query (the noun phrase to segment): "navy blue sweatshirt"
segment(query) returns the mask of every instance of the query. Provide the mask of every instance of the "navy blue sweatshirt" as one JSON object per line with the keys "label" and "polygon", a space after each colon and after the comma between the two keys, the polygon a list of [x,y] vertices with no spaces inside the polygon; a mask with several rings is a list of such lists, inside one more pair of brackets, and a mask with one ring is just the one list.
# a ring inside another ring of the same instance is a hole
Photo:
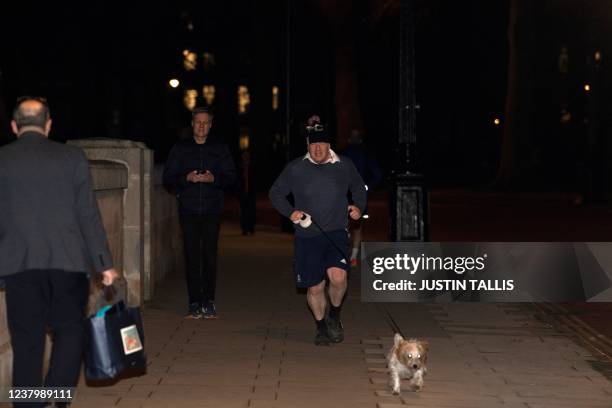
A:
{"label": "navy blue sweatshirt", "polygon": [[[339,160],[334,163],[315,164],[305,157],[298,158],[289,163],[273,184],[269,192],[269,197],[273,205],[283,216],[290,217],[293,211],[298,210],[308,213],[321,226],[324,231],[338,230],[347,228],[348,222],[348,201],[347,194],[350,190],[355,205],[363,212],[366,202],[366,192],[364,183],[351,160],[343,156],[337,156]],[[311,237],[321,234],[314,224],[307,228],[302,228],[299,224],[295,226],[297,236]],[[295,206],[291,206],[287,198],[290,193],[294,195]]]}

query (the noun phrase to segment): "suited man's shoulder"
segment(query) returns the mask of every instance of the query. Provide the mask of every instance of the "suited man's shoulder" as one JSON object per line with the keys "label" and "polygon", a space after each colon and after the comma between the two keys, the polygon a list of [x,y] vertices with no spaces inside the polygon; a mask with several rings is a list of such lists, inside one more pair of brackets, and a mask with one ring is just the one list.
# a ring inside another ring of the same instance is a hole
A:
{"label": "suited man's shoulder", "polygon": [[51,142],[59,149],[63,149],[69,154],[80,157],[86,157],[84,150],[81,147],[73,145],[66,144],[54,141],[49,141]]}
{"label": "suited man's shoulder", "polygon": [[81,159],[86,158],[85,153],[81,147],[60,142],[49,139],[48,138],[45,144],[45,148],[51,151],[62,154],[72,159],[77,160]]}
{"label": "suited man's shoulder", "polygon": [[[59,160],[67,164],[71,163],[73,164],[87,162],[87,158],[82,148],[72,145],[68,145],[64,143],[44,138],[33,145],[30,143],[20,143],[19,139],[11,143],[0,148],[0,161],[7,163],[12,163],[18,166],[17,162],[24,160],[28,161],[35,157],[44,162],[54,162]],[[31,156],[36,151],[40,153],[35,156]],[[39,164],[42,165],[41,161]]]}

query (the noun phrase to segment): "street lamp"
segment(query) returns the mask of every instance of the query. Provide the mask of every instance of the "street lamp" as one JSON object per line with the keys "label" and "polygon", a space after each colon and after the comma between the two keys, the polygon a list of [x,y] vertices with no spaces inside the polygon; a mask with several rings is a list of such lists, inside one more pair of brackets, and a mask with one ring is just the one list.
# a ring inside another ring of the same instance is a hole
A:
{"label": "street lamp", "polygon": [[399,115],[398,164],[392,174],[392,189],[390,193],[390,240],[395,241],[410,241],[423,242],[427,240],[428,233],[427,229],[428,205],[427,190],[424,178],[419,172],[417,155],[416,114],[420,107],[416,100],[415,73],[415,19],[414,0],[400,0],[400,42]]}

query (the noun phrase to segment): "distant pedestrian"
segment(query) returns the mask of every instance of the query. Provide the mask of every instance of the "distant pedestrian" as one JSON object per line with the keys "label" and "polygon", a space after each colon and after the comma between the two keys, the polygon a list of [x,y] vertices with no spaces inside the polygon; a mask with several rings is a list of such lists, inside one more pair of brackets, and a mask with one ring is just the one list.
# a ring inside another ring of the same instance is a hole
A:
{"label": "distant pedestrian", "polygon": [[[353,129],[348,140],[348,147],[341,153],[351,159],[360,175],[366,184],[367,192],[371,191],[382,181],[382,173],[378,164],[375,158],[368,154],[364,146],[362,134],[359,130]],[[357,259],[366,221],[367,211],[367,206],[360,219],[349,222],[349,231],[351,239],[351,251],[350,256],[351,266],[357,266]]]}

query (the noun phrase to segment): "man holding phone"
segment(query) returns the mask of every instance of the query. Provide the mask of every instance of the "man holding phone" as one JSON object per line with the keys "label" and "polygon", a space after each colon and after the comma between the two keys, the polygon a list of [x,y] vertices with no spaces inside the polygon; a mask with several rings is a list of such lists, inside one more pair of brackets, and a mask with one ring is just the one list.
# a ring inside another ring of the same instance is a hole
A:
{"label": "man holding phone", "polygon": [[176,143],[170,152],[163,174],[164,185],[176,195],[179,207],[179,215],[183,236],[186,264],[186,278],[189,308],[187,318],[199,319],[203,317],[208,319],[217,318],[215,299],[217,264],[217,252],[220,222],[220,213],[223,207],[224,191],[235,183],[236,175],[234,162],[226,144],[209,138],[213,117],[208,108],[195,108],[192,112],[192,123],[193,137]]}

